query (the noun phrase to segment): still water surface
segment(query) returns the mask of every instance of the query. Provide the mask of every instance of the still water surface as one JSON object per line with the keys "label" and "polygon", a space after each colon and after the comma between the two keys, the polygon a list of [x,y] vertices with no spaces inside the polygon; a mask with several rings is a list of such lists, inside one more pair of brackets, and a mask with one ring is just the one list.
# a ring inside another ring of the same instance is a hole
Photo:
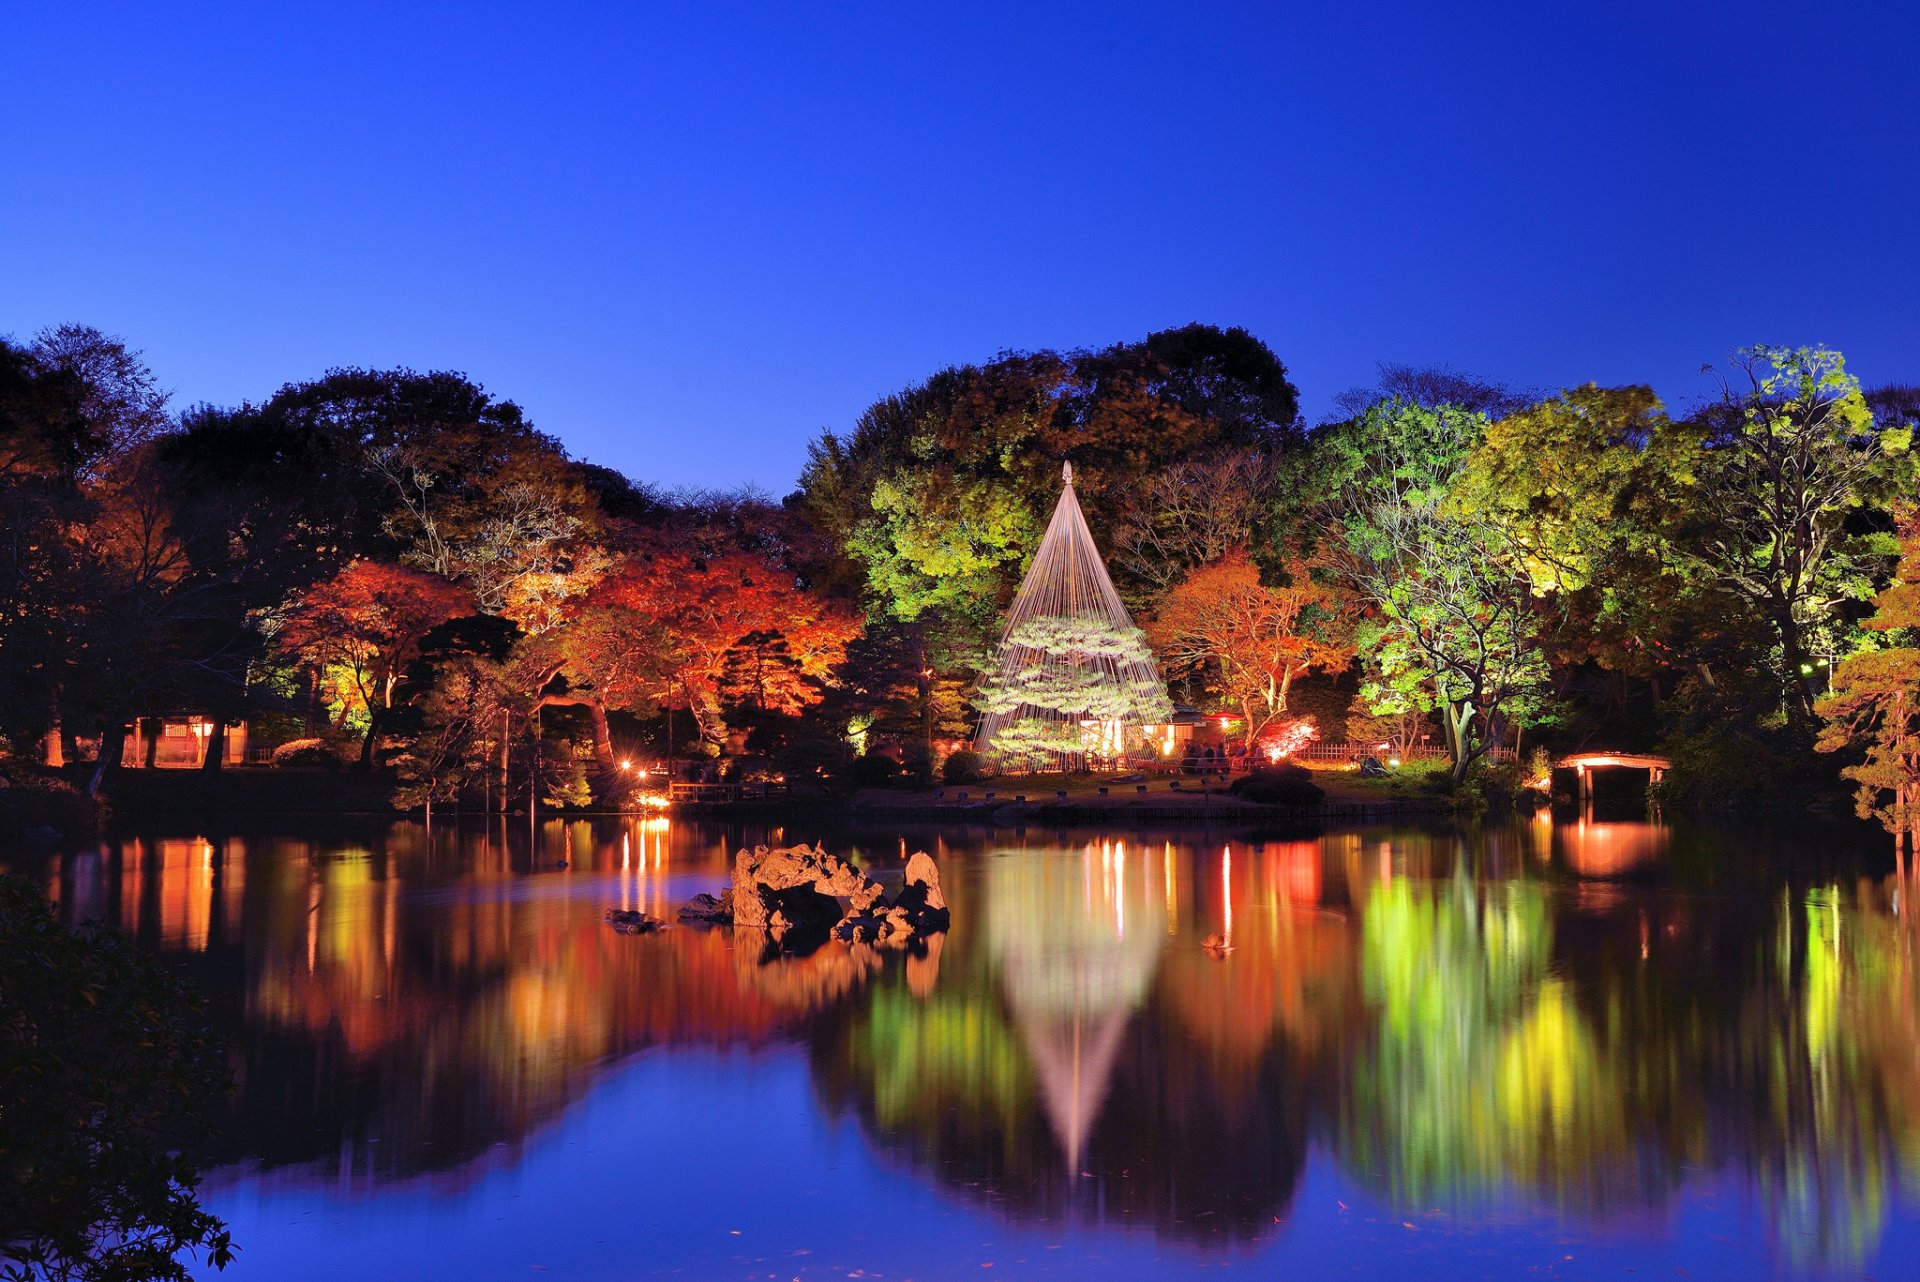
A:
{"label": "still water surface", "polygon": [[[1216,1270],[1305,1278],[1920,1277],[1920,985],[1912,920],[1879,865],[1833,834],[1677,831],[1644,821],[1523,821],[1470,833],[1367,827],[1276,838],[973,829],[861,835],[645,821],[527,823],[459,826],[312,824],[301,835],[143,834],[30,865],[68,918],[114,921],[197,977],[233,1038],[238,1089],[204,1193],[243,1249],[228,1278],[732,1278],[1175,1277]],[[628,938],[603,923],[609,906],[665,915],[695,891],[719,889],[740,843],[821,839],[884,873],[921,847],[938,857],[955,928],[919,956],[832,945],[804,958],[766,957],[756,940],[698,926]]]}

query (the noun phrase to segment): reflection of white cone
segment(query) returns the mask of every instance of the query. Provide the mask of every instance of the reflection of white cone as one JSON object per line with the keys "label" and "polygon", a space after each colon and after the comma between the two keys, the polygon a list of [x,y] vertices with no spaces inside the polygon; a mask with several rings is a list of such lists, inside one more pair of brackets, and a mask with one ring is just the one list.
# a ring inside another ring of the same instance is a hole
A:
{"label": "reflection of white cone", "polygon": [[1149,884],[1145,860],[1127,860],[1124,845],[1089,845],[1083,853],[1013,851],[988,863],[988,944],[997,961],[1008,1004],[1035,1067],[1043,1105],[1069,1168],[1077,1172],[1095,1121],[1107,1095],[1123,1035],[1151,982],[1166,933],[1164,895]]}

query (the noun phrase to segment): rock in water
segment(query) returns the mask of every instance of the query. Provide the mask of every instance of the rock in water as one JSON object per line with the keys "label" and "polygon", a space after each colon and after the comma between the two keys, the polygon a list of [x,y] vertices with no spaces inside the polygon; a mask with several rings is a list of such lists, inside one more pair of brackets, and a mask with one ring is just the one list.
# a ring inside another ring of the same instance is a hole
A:
{"label": "rock in water", "polygon": [[617,932],[625,934],[650,934],[662,928],[663,923],[643,912],[635,910],[610,909],[605,912],[605,918]]}
{"label": "rock in water", "polygon": [[907,862],[904,874],[905,885],[923,884],[926,888],[926,903],[928,908],[944,910],[947,906],[940,888],[937,866],[931,856],[924,852],[915,852]]}
{"label": "rock in water", "polygon": [[730,923],[733,919],[732,900],[733,892],[730,888],[722,891],[719,897],[705,893],[697,894],[678,910],[678,917],[683,921],[702,921],[723,924]]}
{"label": "rock in water", "polygon": [[732,901],[733,922],[738,926],[769,929],[786,945],[789,932],[821,936],[847,913],[863,914],[881,898],[883,888],[850,864],[820,849],[803,846],[788,848],[758,847],[738,852],[734,861]]}
{"label": "rock in water", "polygon": [[916,852],[908,861],[905,872],[903,889],[894,902],[891,912],[904,914],[908,925],[907,936],[918,936],[948,929],[950,925],[950,914],[939,885],[937,867],[932,858],[923,852]]}

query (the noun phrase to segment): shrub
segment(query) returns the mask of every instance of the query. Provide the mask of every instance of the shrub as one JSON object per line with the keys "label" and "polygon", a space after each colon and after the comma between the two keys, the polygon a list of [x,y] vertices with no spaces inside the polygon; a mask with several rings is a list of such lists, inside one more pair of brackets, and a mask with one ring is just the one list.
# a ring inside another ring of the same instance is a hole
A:
{"label": "shrub", "polygon": [[818,738],[808,738],[793,740],[775,754],[775,762],[790,783],[817,778],[837,772],[846,760],[845,745],[838,741]]}
{"label": "shrub", "polygon": [[35,829],[45,828],[67,837],[91,835],[97,831],[103,818],[103,807],[66,781],[50,777],[23,780],[0,788],[0,836],[11,836]]}
{"label": "shrub", "polygon": [[1318,805],[1324,798],[1324,791],[1312,781],[1312,773],[1303,767],[1290,763],[1280,763],[1271,767],[1257,770],[1235,781],[1230,790],[1233,794],[1260,804],[1303,806]]}
{"label": "shrub", "polygon": [[274,768],[285,768],[318,767],[328,769],[337,769],[344,763],[328,742],[319,738],[305,738],[293,740],[278,746],[272,752],[271,761]]}
{"label": "shrub", "polygon": [[1469,780],[1470,785],[1487,807],[1497,810],[1511,807],[1525,788],[1527,781],[1527,769],[1516,762],[1490,763],[1483,759],[1476,766]]}
{"label": "shrub", "polygon": [[855,787],[874,787],[885,786],[894,782],[900,772],[899,764],[883,754],[866,754],[855,759],[844,772],[844,781]]}
{"label": "shrub", "polygon": [[933,775],[933,761],[927,745],[918,741],[905,744],[901,749],[901,768],[905,777],[918,784],[925,784],[931,782]]}
{"label": "shrub", "polygon": [[960,750],[949,755],[942,764],[941,771],[943,780],[950,784],[969,784],[981,782],[989,776],[990,758],[985,754],[969,750]]}

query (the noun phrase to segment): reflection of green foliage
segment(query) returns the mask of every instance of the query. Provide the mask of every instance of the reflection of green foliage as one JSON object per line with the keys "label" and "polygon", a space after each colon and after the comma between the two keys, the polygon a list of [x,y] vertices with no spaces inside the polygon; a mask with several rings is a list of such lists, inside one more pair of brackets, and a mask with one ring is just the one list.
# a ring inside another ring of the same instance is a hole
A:
{"label": "reflection of green foliage", "polygon": [[61,929],[34,887],[7,878],[0,883],[0,1071],[0,1276],[99,1282],[189,1278],[178,1255],[199,1250],[218,1269],[232,1257],[228,1231],[195,1198],[198,1172],[170,1148],[179,1133],[199,1127],[226,1080],[220,1052],[203,1023],[197,997],[119,934]]}
{"label": "reflection of green foliage", "polygon": [[[1898,919],[1846,904],[1835,887],[1810,890],[1803,903],[1804,961],[1797,1020],[1771,1030],[1770,1112],[1778,1157],[1757,1164],[1763,1197],[1773,1210],[1778,1238],[1796,1264],[1858,1265],[1878,1238],[1886,1220],[1894,1162],[1903,1158],[1911,1176],[1920,1156],[1920,1134],[1911,1120],[1906,1088],[1911,1082],[1913,1003],[1911,945]],[[1783,918],[1781,961],[1791,970],[1793,918]]]}
{"label": "reflection of green foliage", "polygon": [[1479,892],[1464,878],[1443,886],[1423,886],[1403,880],[1373,892],[1364,911],[1362,964],[1366,995],[1380,1012],[1376,1044],[1355,1068],[1353,1101],[1342,1138],[1354,1168],[1379,1173],[1396,1205],[1472,1202],[1507,1184],[1536,1184],[1565,1190],[1594,1160],[1622,1144],[1624,1102],[1564,982],[1547,977],[1552,928],[1545,892],[1529,883],[1509,883]]}
{"label": "reflection of green foliage", "polygon": [[1023,1131],[1034,1094],[1030,1064],[996,1002],[982,999],[983,989],[970,986],[964,995],[947,989],[921,1002],[896,985],[876,989],[871,1003],[849,1036],[857,1078],[871,1078],[876,1119],[884,1127],[932,1138],[952,1111],[960,1111],[973,1129],[996,1128],[1009,1142]]}

